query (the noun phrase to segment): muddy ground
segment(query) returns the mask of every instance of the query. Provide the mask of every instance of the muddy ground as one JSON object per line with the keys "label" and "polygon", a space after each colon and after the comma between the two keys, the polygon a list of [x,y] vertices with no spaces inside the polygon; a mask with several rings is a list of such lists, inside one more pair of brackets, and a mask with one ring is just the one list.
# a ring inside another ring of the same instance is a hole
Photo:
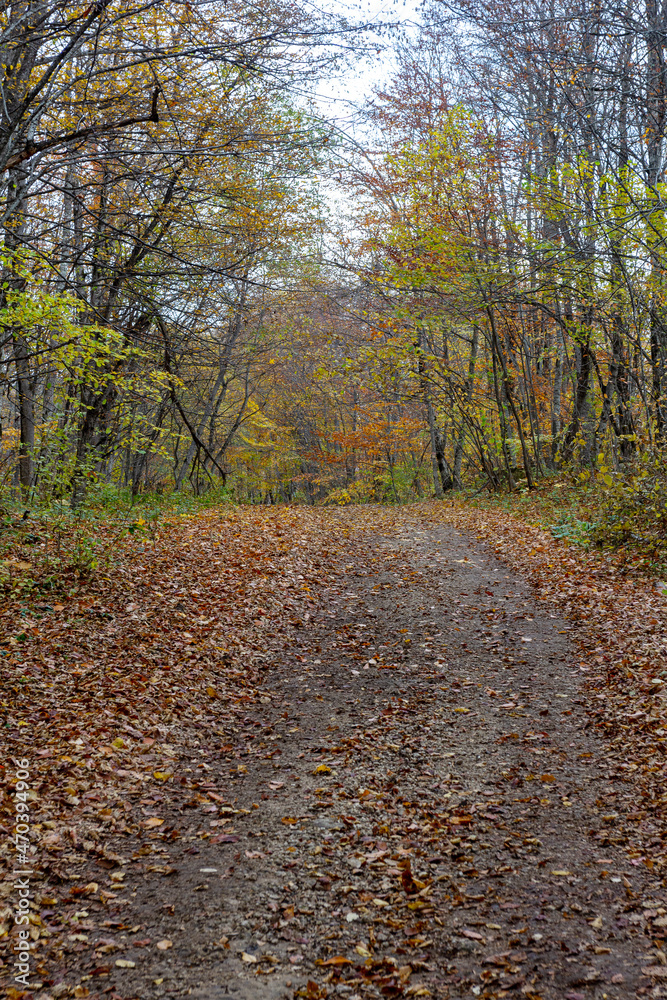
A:
{"label": "muddy ground", "polygon": [[[143,844],[118,840],[119,870],[98,874],[107,891],[104,935],[70,943],[67,981],[47,988],[36,996],[92,995],[151,1000],[158,997],[252,1000],[431,996],[435,998],[520,997],[598,1000],[667,995],[667,961],[663,949],[667,911],[667,893],[658,877],[629,857],[618,814],[632,808],[633,785],[608,755],[586,712],[586,666],[569,641],[569,626],[536,601],[530,588],[475,542],[447,527],[425,526],[407,512],[398,531],[378,527],[349,545],[346,564],[291,648],[276,654],[264,679],[262,696],[235,730],[201,731],[180,771],[201,777],[196,795],[173,782],[154,794],[133,797],[130,810],[147,831]],[[81,934],[102,921],[100,902],[81,903]]]}

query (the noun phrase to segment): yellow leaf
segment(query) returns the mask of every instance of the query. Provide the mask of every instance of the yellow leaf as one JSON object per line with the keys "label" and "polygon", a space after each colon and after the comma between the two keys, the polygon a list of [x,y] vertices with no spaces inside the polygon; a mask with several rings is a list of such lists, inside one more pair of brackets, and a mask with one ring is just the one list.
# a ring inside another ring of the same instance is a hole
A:
{"label": "yellow leaf", "polygon": [[122,738],[118,737],[112,741],[112,746],[113,746],[118,749],[119,749],[125,746],[124,740]]}
{"label": "yellow leaf", "polygon": [[206,691],[210,698],[217,698],[217,692],[215,688],[210,685],[206,687]]}
{"label": "yellow leaf", "polygon": [[166,781],[173,776],[171,772],[153,771],[153,777],[161,781]]}
{"label": "yellow leaf", "polygon": [[331,773],[331,768],[324,764],[320,764],[312,772],[314,775],[319,774]]}
{"label": "yellow leaf", "polygon": [[115,962],[115,966],[122,968],[135,968],[136,964],[134,961],[122,959],[117,959]]}
{"label": "yellow leaf", "polygon": [[550,873],[553,875],[560,876],[567,876],[572,875],[572,872],[565,870],[554,870]]}
{"label": "yellow leaf", "polygon": [[253,964],[257,963],[257,959],[253,955],[243,952],[241,955],[241,960],[246,963]]}

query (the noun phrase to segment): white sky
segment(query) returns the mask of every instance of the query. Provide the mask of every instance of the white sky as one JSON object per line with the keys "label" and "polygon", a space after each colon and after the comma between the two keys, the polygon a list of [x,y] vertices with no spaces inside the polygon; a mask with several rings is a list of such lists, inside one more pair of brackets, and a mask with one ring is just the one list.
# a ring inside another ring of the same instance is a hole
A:
{"label": "white sky", "polygon": [[[352,56],[348,67],[335,78],[320,84],[316,93],[312,95],[323,117],[334,121],[341,130],[354,134],[357,111],[371,95],[374,88],[391,76],[393,65],[390,34],[377,35],[379,53],[368,57],[362,56],[357,60]],[[408,28],[420,21],[419,9],[421,0],[361,0],[357,3],[346,3],[341,0],[334,0],[326,6],[329,13],[339,13],[352,23],[403,24]],[[367,42],[373,38],[372,34],[366,37]]]}

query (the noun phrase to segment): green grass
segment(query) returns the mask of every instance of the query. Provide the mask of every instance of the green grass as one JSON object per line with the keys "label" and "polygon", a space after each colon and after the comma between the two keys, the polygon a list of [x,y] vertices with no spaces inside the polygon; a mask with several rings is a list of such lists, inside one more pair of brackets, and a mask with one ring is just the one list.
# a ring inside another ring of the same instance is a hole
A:
{"label": "green grass", "polygon": [[162,493],[151,491],[132,496],[130,488],[101,483],[91,485],[84,503],[76,510],[72,510],[69,498],[41,500],[37,497],[27,503],[7,492],[0,494],[0,517],[8,518],[14,522],[27,512],[28,517],[64,522],[96,521],[101,518],[105,521],[155,521],[168,516],[189,515],[199,510],[235,503],[228,488],[217,485],[202,496],[195,496],[187,491],[169,491]]}
{"label": "green grass", "polygon": [[95,483],[90,489],[85,503],[74,511],[68,499],[26,504],[11,496],[0,496],[0,591],[25,598],[69,588],[96,571],[108,569],[128,547],[139,552],[155,541],[163,522],[181,516],[189,516],[213,507],[232,506],[228,491],[215,488],[199,498],[185,492],[163,494],[147,493],[132,497],[130,490]]}

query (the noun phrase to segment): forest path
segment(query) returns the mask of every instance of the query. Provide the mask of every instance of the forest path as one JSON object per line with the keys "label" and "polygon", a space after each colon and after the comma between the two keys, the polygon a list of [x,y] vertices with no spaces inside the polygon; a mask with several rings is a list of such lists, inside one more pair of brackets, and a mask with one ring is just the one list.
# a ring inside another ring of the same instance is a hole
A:
{"label": "forest path", "polygon": [[[535,601],[532,590],[479,545],[450,528],[425,524],[407,510],[398,520],[365,528],[350,547],[344,573],[322,593],[316,619],[265,676],[262,703],[251,707],[233,746],[201,738],[211,756],[192,756],[192,769],[206,760],[208,796],[195,798],[173,786],[143,805],[144,816],[156,810],[180,831],[180,840],[160,840],[161,859],[132,880],[134,893],[117,932],[134,925],[135,936],[113,955],[135,967],[112,967],[113,996],[142,998],[188,995],[205,1000],[257,1000],[433,996],[443,998],[522,996],[594,1000],[667,995],[659,985],[666,958],[644,933],[641,914],[656,921],[659,946],[666,895],[657,876],[630,860],[615,834],[615,814],[633,794],[621,772],[610,772],[604,740],[588,727],[578,656],[571,651],[563,622]],[[139,936],[151,946],[132,946]]]}

